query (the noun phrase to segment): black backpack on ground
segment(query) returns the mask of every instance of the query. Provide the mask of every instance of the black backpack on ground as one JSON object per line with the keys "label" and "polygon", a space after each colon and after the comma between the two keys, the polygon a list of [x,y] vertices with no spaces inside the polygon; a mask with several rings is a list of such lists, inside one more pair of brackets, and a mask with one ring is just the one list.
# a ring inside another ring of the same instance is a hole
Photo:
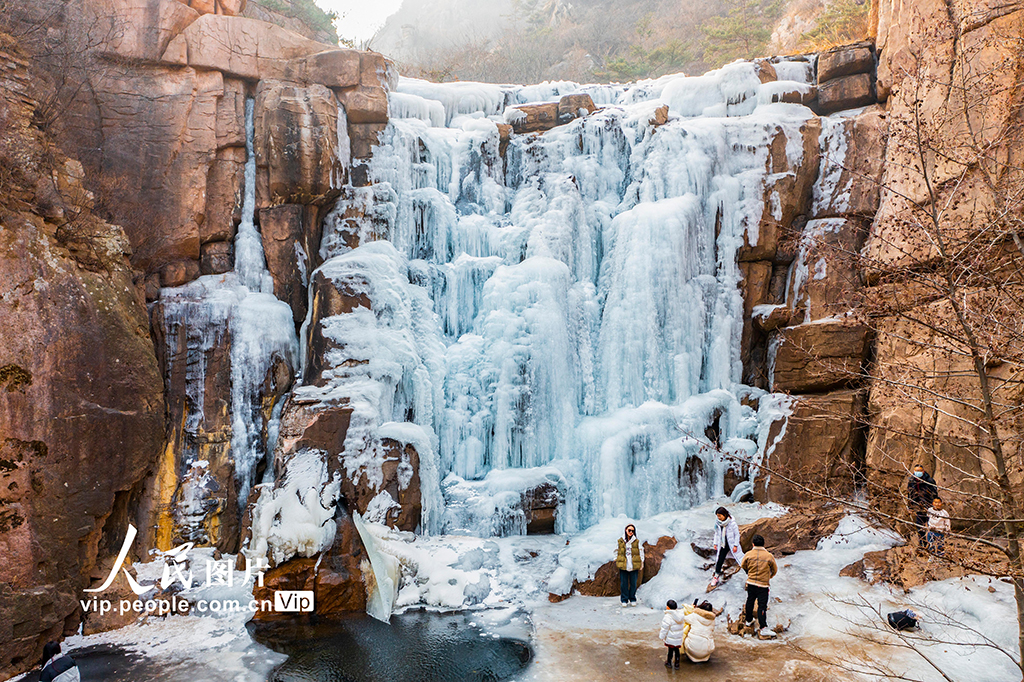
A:
{"label": "black backpack on ground", "polygon": [[887,619],[890,626],[896,630],[906,630],[917,626],[917,614],[909,609],[906,610],[887,614]]}

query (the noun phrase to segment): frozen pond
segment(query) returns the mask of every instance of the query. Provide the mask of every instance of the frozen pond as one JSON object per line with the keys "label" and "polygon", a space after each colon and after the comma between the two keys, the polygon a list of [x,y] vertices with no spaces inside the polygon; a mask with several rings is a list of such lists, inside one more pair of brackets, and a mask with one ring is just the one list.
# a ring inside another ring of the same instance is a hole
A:
{"label": "frozen pond", "polygon": [[270,677],[271,682],[318,681],[374,682],[385,680],[392,682],[446,682],[499,681],[513,678],[528,666],[533,656],[532,648],[524,638],[486,632],[470,614],[441,614],[418,611],[393,616],[389,625],[365,616],[320,625],[305,625],[290,623],[249,627],[254,639],[276,651],[288,655],[288,659]]}

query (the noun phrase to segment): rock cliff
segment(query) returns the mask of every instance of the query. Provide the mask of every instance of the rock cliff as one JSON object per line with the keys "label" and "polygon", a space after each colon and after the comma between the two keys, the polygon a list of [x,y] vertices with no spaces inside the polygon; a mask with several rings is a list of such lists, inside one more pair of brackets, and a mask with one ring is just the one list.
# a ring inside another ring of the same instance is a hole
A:
{"label": "rock cliff", "polygon": [[0,549],[0,677],[34,666],[46,641],[77,631],[81,616],[78,604],[80,590],[105,574],[101,562],[119,550],[129,522],[142,528],[145,543],[152,540],[148,525],[154,503],[150,477],[164,445],[164,388],[152,343],[142,290],[133,281],[130,244],[123,229],[98,218],[82,164],[69,157],[31,123],[37,105],[25,55],[0,33],[0,317]]}

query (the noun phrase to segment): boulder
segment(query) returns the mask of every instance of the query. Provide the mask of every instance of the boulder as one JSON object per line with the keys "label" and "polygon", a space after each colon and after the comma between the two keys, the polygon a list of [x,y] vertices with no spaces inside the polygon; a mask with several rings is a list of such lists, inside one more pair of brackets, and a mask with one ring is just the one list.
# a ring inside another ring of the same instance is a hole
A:
{"label": "boulder", "polygon": [[857,382],[863,378],[863,364],[867,357],[871,335],[870,328],[856,322],[844,320],[825,320],[782,329],[773,341],[774,351],[770,360],[772,371],[772,391],[809,392],[823,391]]}
{"label": "boulder", "polygon": [[387,94],[384,88],[379,86],[360,86],[340,90],[337,95],[339,104],[343,106],[349,123],[362,124],[386,124],[388,120],[388,101]]}
{"label": "boulder", "polygon": [[233,242],[219,241],[217,242],[208,242],[201,247],[201,255],[200,266],[201,274],[205,275],[226,273],[233,269],[234,251]]}
{"label": "boulder", "polygon": [[768,59],[755,59],[753,63],[759,79],[762,84],[777,81],[778,79],[777,73],[773,64]]}
{"label": "boulder", "polygon": [[763,305],[752,311],[752,320],[755,326],[765,332],[769,332],[778,328],[788,326],[791,320],[792,312],[788,306],[784,304],[774,304],[772,305]]}
{"label": "boulder", "polygon": [[161,287],[177,287],[185,284],[199,277],[200,273],[200,266],[198,260],[178,260],[165,265],[159,270]]}
{"label": "boulder", "polygon": [[[308,558],[300,557],[291,559],[270,569],[264,576],[263,585],[255,584],[253,590],[254,599],[274,604],[274,593],[279,590],[308,590],[314,593],[314,615],[324,618],[334,618],[365,612],[367,601],[367,590],[363,575],[370,572],[369,561],[352,519],[347,513],[341,511],[335,518],[336,528],[335,539],[331,547],[321,555]],[[255,622],[267,622],[294,619],[296,614],[278,612],[262,608],[257,610],[253,617]]]}
{"label": "boulder", "polygon": [[843,568],[840,572],[841,576],[858,578],[872,584],[883,582],[906,591],[929,582],[950,580],[972,574],[993,575],[1009,575],[1011,570],[1005,555],[997,550],[949,536],[945,541],[945,553],[949,561],[934,558],[919,549],[916,543],[891,548],[887,550],[867,552],[862,559]]}
{"label": "boulder", "polygon": [[[269,23],[239,16],[204,14],[188,25],[176,40],[184,43],[189,67],[216,70],[228,75],[252,81],[287,77],[289,64],[293,60],[322,52],[332,47],[308,39],[300,35]],[[175,44],[168,44],[168,51],[181,50]]]}
{"label": "boulder", "polygon": [[394,91],[398,84],[398,73],[393,63],[381,54],[373,51],[360,51],[360,83],[365,86],[371,86],[382,87],[389,91]]}
{"label": "boulder", "polygon": [[815,550],[820,540],[833,534],[846,513],[841,507],[814,504],[794,508],[782,516],[766,518],[740,526],[741,548],[745,553],[753,547],[751,540],[756,533],[765,539],[765,548],[776,557],[790,555],[798,551]]}
{"label": "boulder", "polygon": [[319,83],[331,88],[348,88],[360,85],[362,76],[361,63],[361,51],[349,49],[331,49],[293,60],[286,66],[286,78],[305,83]]}
{"label": "boulder", "polygon": [[837,78],[858,74],[873,74],[875,67],[875,56],[870,43],[858,43],[850,45],[839,46],[819,55],[817,63],[817,77],[819,85]]}
{"label": "boulder", "polygon": [[517,105],[506,110],[506,122],[512,125],[514,132],[519,134],[549,130],[559,125],[558,115],[559,105],[556,101],[545,103]]}
{"label": "boulder", "polygon": [[562,96],[558,103],[558,108],[557,119],[559,124],[567,123],[573,119],[587,116],[597,110],[597,108],[589,94],[574,94]]}
{"label": "boulder", "polygon": [[338,156],[338,109],[334,94],[323,85],[300,86],[273,80],[263,80],[258,84],[255,105],[255,152],[257,168],[257,207],[264,208],[287,203],[323,206],[336,198],[345,179],[345,170]]}
{"label": "boulder", "polygon": [[[604,564],[597,569],[592,579],[581,581],[573,580],[573,591],[586,596],[612,597],[620,595],[620,581],[619,572],[614,560]],[[665,553],[676,546],[677,542],[675,538],[668,536],[661,536],[655,545],[644,542],[644,565],[639,583],[644,584],[656,576],[660,569]]]}
{"label": "boulder", "polygon": [[336,476],[341,482],[341,493],[346,508],[365,515],[379,494],[386,492],[392,503],[389,508],[381,508],[379,500],[375,510],[382,515],[376,521],[404,531],[417,531],[421,521],[421,504],[419,455],[414,445],[387,438],[381,439],[375,461],[360,461],[360,465],[350,468],[343,465],[341,455],[345,450],[345,442],[353,409],[346,404],[332,405],[316,403],[297,403],[293,400],[285,407],[282,417],[278,448],[275,457],[278,467],[283,469],[283,464],[292,454],[305,450],[315,450],[327,453],[329,476]]}
{"label": "boulder", "polygon": [[766,458],[766,469],[755,483],[755,500],[787,504],[797,503],[808,498],[806,488],[842,497],[853,492],[855,481],[863,472],[863,449],[866,420],[866,395],[863,391],[845,390],[821,395],[795,396],[791,416],[772,424],[768,442],[776,443]]}
{"label": "boulder", "polygon": [[817,218],[851,215],[873,217],[878,210],[888,132],[885,110],[878,106],[872,106],[856,117],[824,120],[821,135],[821,163],[813,189],[810,217]]}
{"label": "boulder", "polygon": [[865,106],[876,102],[876,96],[872,77],[868,74],[856,74],[851,76],[843,76],[819,85],[817,92],[818,111],[824,114]]}

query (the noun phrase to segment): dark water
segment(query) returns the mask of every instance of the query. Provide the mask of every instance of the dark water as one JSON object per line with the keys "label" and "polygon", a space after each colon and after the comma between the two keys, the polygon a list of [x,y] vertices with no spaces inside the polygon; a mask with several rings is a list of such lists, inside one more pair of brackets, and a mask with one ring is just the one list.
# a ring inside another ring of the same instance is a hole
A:
{"label": "dark water", "polygon": [[394,616],[389,625],[363,615],[331,624],[308,625],[286,624],[250,626],[250,634],[260,643],[290,657],[271,675],[270,682],[496,682],[513,678],[528,667],[533,652],[525,638],[486,635],[465,615],[450,615],[422,612],[413,612]]}
{"label": "dark water", "polygon": [[[98,645],[65,652],[78,664],[82,682],[93,681],[116,682],[134,682],[147,679],[159,679],[160,670],[158,666],[146,662],[143,658],[112,645]],[[40,672],[38,669],[22,677],[20,682],[38,682]]]}

